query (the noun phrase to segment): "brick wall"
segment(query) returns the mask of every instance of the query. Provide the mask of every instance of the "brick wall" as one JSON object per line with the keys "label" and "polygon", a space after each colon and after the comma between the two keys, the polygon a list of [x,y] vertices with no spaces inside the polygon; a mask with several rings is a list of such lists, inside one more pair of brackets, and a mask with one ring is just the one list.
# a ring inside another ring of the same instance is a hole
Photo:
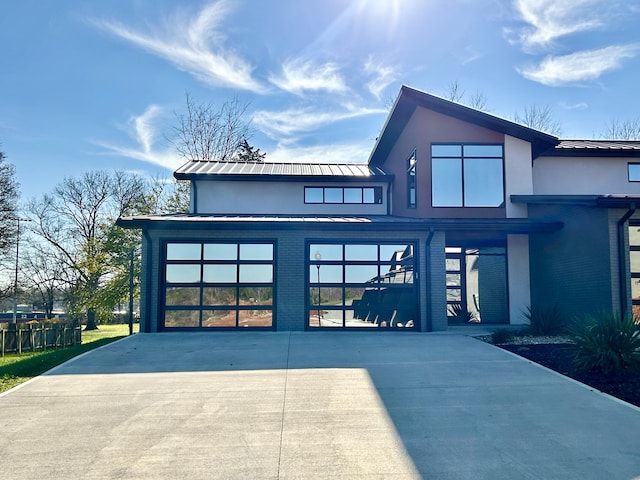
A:
{"label": "brick wall", "polygon": [[[144,284],[142,291],[143,299],[141,313],[142,329],[148,323],[150,332],[158,331],[160,308],[161,263],[162,259],[161,242],[167,240],[217,241],[222,240],[236,241],[251,240],[273,241],[276,245],[274,314],[276,329],[299,331],[305,329],[307,313],[305,307],[306,292],[305,283],[307,272],[306,262],[307,258],[306,241],[353,241],[374,242],[379,241],[416,242],[418,259],[420,331],[447,330],[446,306],[444,233],[436,231],[431,240],[431,248],[425,248],[429,232],[409,232],[380,230],[367,226],[363,228],[346,227],[342,229],[310,228],[306,230],[151,230],[152,244],[143,246],[145,265],[150,261],[149,279],[144,269],[141,280]],[[148,307],[144,302],[148,295]]]}

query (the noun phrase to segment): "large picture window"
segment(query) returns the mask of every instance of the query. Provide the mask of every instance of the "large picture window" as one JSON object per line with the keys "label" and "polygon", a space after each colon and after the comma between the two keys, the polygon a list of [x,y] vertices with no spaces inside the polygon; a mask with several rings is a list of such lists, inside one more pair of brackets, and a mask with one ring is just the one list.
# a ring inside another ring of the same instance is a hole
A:
{"label": "large picture window", "polygon": [[629,249],[630,271],[632,310],[634,317],[640,316],[640,222],[636,220],[629,222],[628,232],[629,242]]}
{"label": "large picture window", "polygon": [[415,266],[414,243],[366,243],[352,244],[312,243],[308,245],[308,253],[309,265],[307,279],[308,291],[308,327],[313,329],[318,328],[342,328],[417,329],[417,288],[414,276]]}
{"label": "large picture window", "polygon": [[164,296],[164,328],[273,328],[274,252],[274,243],[167,243],[164,276],[165,285]]}
{"label": "large picture window", "polygon": [[432,207],[500,207],[504,205],[503,146],[478,144],[473,145],[453,144],[433,144],[431,147]]}

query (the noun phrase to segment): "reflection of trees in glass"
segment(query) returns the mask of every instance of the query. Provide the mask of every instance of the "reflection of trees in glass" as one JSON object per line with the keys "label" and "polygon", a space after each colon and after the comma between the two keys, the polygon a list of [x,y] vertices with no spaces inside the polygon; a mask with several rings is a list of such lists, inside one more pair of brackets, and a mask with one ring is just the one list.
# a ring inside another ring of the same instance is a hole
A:
{"label": "reflection of trees in glass", "polygon": [[227,287],[205,287],[203,290],[203,305],[236,305],[236,289]]}
{"label": "reflection of trees in glass", "polygon": [[244,287],[240,289],[240,304],[243,305],[251,304],[264,305],[272,305],[272,287]]}
{"label": "reflection of trees in glass", "polygon": [[168,287],[166,291],[166,305],[199,305],[200,301],[199,296],[199,288],[179,287]]}

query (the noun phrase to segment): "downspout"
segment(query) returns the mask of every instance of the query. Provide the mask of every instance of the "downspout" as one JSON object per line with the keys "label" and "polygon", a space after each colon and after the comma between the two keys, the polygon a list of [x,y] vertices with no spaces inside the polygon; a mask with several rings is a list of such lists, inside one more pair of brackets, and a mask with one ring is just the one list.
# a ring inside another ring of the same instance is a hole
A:
{"label": "downspout", "polygon": [[627,313],[627,303],[629,288],[627,280],[627,250],[625,242],[625,226],[630,217],[636,212],[636,203],[631,203],[628,211],[617,221],[618,257],[620,292],[620,313],[622,317],[625,317]]}
{"label": "downspout", "polygon": [[195,180],[192,180],[191,183],[193,195],[192,200],[193,214],[197,214],[198,212],[198,199],[197,188],[197,184]]}
{"label": "downspout", "polygon": [[434,232],[433,227],[429,227],[429,233],[426,240],[425,259],[426,269],[425,288],[427,289],[427,293],[428,305],[425,306],[426,310],[427,329],[428,333],[433,331],[431,295],[431,263],[430,248],[432,240],[434,236]]}
{"label": "downspout", "polygon": [[145,250],[146,256],[146,260],[143,255],[143,261],[147,260],[145,266],[146,267],[145,290],[145,314],[144,333],[151,333],[151,327],[150,323],[151,317],[150,313],[151,311],[151,301],[150,288],[152,272],[152,240],[147,230],[142,231],[147,246]]}

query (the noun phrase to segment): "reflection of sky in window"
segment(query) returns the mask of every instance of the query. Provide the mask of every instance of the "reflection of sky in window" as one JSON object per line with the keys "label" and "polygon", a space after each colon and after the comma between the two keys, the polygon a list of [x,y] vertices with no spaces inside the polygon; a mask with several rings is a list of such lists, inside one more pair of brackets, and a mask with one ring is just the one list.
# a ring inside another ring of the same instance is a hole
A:
{"label": "reflection of sky in window", "polygon": [[240,260],[273,260],[273,248],[272,244],[240,244]]}
{"label": "reflection of sky in window", "polygon": [[200,281],[200,265],[166,265],[166,281],[169,283],[194,283]]}
{"label": "reflection of sky in window", "polygon": [[336,260],[342,260],[342,245],[329,245],[312,244],[310,247],[310,260],[315,260],[315,256],[318,251],[321,256],[321,261]]}
{"label": "reflection of sky in window", "polygon": [[365,283],[371,280],[376,278],[378,275],[378,267],[375,265],[346,265],[345,268],[345,283]]}
{"label": "reflection of sky in window", "polygon": [[325,196],[325,203],[343,203],[343,199],[342,195],[343,191],[342,188],[325,188],[324,194]]}
{"label": "reflection of sky in window", "polygon": [[490,159],[484,158],[472,159],[466,158],[464,166],[465,206],[492,207],[500,206],[503,202],[503,190],[502,159]]}
{"label": "reflection of sky in window", "polygon": [[631,267],[630,271],[634,273],[640,273],[640,251],[631,251],[630,254],[630,261]]}
{"label": "reflection of sky in window", "polygon": [[204,265],[203,280],[206,283],[236,283],[236,265]]}
{"label": "reflection of sky in window", "polygon": [[362,188],[344,188],[344,203],[362,203]]}
{"label": "reflection of sky in window", "polygon": [[204,244],[204,260],[237,260],[237,244]]}
{"label": "reflection of sky in window", "polygon": [[438,156],[447,157],[462,157],[462,149],[461,145],[455,145],[448,144],[450,145],[444,144],[446,145],[432,145],[431,149],[432,151],[432,157],[440,157]]}
{"label": "reflection of sky in window", "polygon": [[471,156],[474,157],[502,157],[502,145],[464,145],[464,156],[467,157]]}
{"label": "reflection of sky in window", "polygon": [[369,245],[345,245],[345,260],[368,261],[378,261],[378,245],[367,244]]}
{"label": "reflection of sky in window", "polygon": [[364,188],[363,191],[363,203],[368,204],[370,204],[375,203],[375,199],[374,188]]}
{"label": "reflection of sky in window", "polygon": [[388,261],[392,260],[393,256],[394,256],[396,251],[404,252],[408,245],[398,244],[400,245],[380,245],[380,261]]}
{"label": "reflection of sky in window", "polygon": [[167,260],[200,260],[201,256],[201,248],[200,244],[176,243],[167,243]]}
{"label": "reflection of sky in window", "polygon": [[272,265],[253,265],[249,264],[247,265],[240,265],[240,272],[239,281],[242,283],[273,283],[273,270]]}
{"label": "reflection of sky in window", "polygon": [[461,159],[440,159],[434,158],[432,161],[432,206],[462,206],[462,184],[461,180],[462,176]]}
{"label": "reflection of sky in window", "polygon": [[318,283],[318,273],[320,277],[320,283],[342,283],[342,266],[338,265],[321,265],[319,271],[316,265],[311,265],[309,271],[309,278],[311,283]]}
{"label": "reflection of sky in window", "polygon": [[637,226],[632,226],[630,227],[629,228],[629,244],[633,246],[640,246],[640,228]]}
{"label": "reflection of sky in window", "polygon": [[305,203],[323,203],[323,188],[305,188]]}

